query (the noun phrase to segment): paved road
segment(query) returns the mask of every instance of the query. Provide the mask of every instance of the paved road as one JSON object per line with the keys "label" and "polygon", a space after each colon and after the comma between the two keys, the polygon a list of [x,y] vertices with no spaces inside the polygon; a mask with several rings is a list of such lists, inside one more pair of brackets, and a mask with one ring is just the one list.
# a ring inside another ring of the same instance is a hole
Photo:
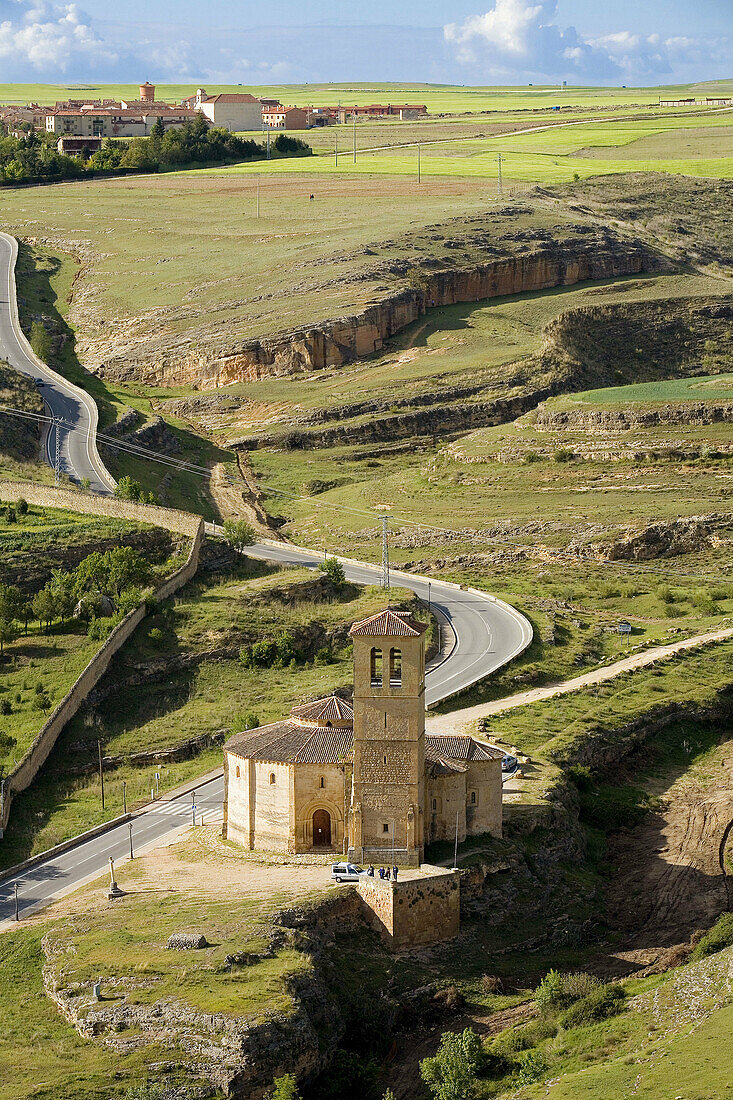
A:
{"label": "paved road", "polygon": [[[15,916],[14,884],[18,882],[19,913],[21,917],[47,905],[57,897],[97,878],[109,869],[110,856],[116,862],[129,859],[130,849],[129,822],[124,822],[98,837],[32,868],[20,875],[0,883],[0,925]],[[170,800],[164,798],[132,820],[133,852],[138,855],[171,839],[192,824],[192,793],[187,793]],[[223,777],[219,776],[199,786],[195,791],[196,820],[198,824],[202,810],[206,822],[222,821]]]}
{"label": "paved road", "polygon": [[50,466],[54,466],[56,443],[55,432],[59,429],[60,459],[60,471],[78,482],[86,476],[95,492],[108,493],[113,489],[114,483],[100,459],[96,448],[97,409],[94,400],[82,390],[63,379],[37,359],[23,334],[18,321],[14,271],[18,245],[13,237],[0,232],[0,358],[7,360],[12,367],[36,380],[45,403],[51,415],[58,417],[75,428],[53,428],[47,433],[44,444]]}

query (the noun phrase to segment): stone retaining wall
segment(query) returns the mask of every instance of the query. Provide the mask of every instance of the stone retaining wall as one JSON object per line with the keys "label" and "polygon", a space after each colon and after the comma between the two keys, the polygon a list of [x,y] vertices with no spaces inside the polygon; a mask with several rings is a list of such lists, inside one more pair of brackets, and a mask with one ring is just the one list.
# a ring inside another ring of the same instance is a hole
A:
{"label": "stone retaining wall", "polygon": [[[191,580],[197,571],[200,551],[204,536],[203,519],[181,512],[78,492],[20,482],[0,482],[0,500],[15,500],[22,496],[30,503],[44,507],[68,508],[81,512],[142,521],[192,536],[192,543],[186,562],[155,590],[154,597],[160,602]],[[145,616],[144,601],[115,627],[64,698],[46,721],[22,760],[6,777],[0,790],[0,840],[7,826],[13,797],[29,786],[47,759],[65,725],[75,714],[107,669],[113,657],[132,634]]]}
{"label": "stone retaining wall", "polygon": [[199,517],[185,512],[154,505],[137,503],[120,499],[113,496],[100,495],[73,489],[57,489],[52,486],[23,481],[0,481],[0,501],[12,502],[22,497],[29,503],[41,507],[61,508],[82,513],[146,523],[195,538],[201,521]]}
{"label": "stone retaining wall", "polygon": [[390,948],[402,950],[440,942],[456,937],[460,929],[460,872],[435,868],[421,872],[417,876],[390,881],[364,876],[360,877],[357,889],[362,900],[367,921]]}

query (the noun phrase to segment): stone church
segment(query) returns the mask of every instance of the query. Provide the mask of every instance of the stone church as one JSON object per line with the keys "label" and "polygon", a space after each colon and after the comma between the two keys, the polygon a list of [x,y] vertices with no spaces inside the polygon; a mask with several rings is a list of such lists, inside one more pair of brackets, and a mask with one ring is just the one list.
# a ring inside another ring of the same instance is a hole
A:
{"label": "stone church", "polygon": [[354,649],[354,706],[335,695],[293,708],[287,719],[235,735],[225,745],[224,836],[250,849],[296,852],[330,850],[362,863],[416,865],[422,862],[425,845],[435,840],[454,839],[457,824],[459,839],[486,832],[501,836],[502,808],[501,751],[468,736],[431,735],[425,733],[425,626],[405,613],[388,609],[353,624],[350,632]]}

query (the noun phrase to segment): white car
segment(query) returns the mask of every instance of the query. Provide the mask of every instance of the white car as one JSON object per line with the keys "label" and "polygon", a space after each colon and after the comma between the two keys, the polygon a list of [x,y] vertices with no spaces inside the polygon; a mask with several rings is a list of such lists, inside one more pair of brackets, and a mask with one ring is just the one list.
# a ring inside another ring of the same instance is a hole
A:
{"label": "white car", "polygon": [[331,874],[331,879],[337,883],[346,882],[356,882],[365,872],[356,866],[347,862],[337,862],[332,865]]}

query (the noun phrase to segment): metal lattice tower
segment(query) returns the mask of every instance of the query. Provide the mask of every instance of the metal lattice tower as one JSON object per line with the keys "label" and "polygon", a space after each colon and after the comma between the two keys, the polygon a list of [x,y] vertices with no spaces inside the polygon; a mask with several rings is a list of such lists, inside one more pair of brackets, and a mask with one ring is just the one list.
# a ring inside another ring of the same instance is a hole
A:
{"label": "metal lattice tower", "polygon": [[388,517],[385,513],[382,517],[382,587],[388,590],[390,586],[389,565],[388,523]]}

